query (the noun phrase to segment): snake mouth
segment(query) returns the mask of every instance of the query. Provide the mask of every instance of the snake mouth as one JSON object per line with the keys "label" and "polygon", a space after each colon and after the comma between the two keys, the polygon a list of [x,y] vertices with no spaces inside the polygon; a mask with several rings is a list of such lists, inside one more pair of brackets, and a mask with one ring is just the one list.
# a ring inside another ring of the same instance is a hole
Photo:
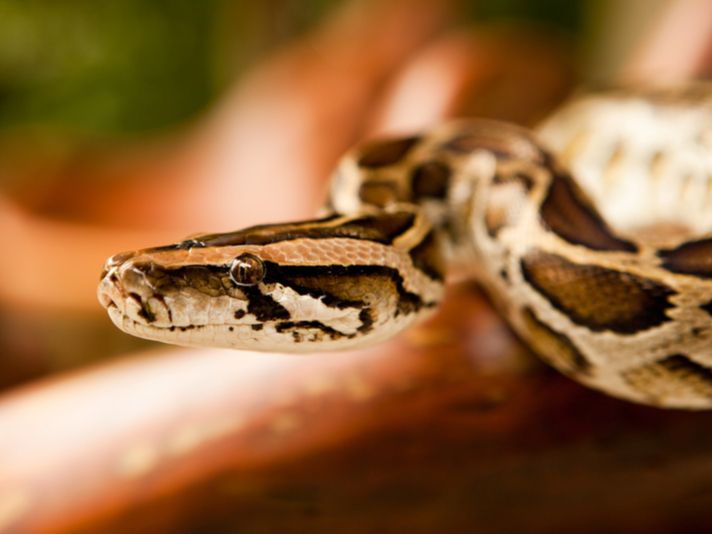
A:
{"label": "snake mouth", "polygon": [[121,294],[119,287],[106,276],[102,277],[102,278],[98,288],[97,295],[100,304],[106,309],[115,308],[119,308],[116,297]]}
{"label": "snake mouth", "polygon": [[[101,305],[110,312],[112,316],[118,314],[126,316],[137,316],[133,319],[140,319],[149,324],[156,321],[156,315],[151,309],[148,303],[148,299],[144,298],[137,292],[128,292],[113,269],[108,270],[99,285],[97,293],[98,299]],[[162,298],[159,299],[165,305]]]}
{"label": "snake mouth", "polygon": [[[168,331],[175,327],[172,323],[171,313],[162,298],[154,299],[142,298],[138,293],[128,292],[117,283],[105,278],[101,283],[98,293],[98,297],[101,304],[107,311],[113,323],[122,331],[142,337],[152,339],[150,335],[136,333],[138,329],[164,330]],[[166,309],[157,312],[155,302],[151,305],[148,300],[158,300]]]}
{"label": "snake mouth", "polygon": [[98,299],[100,303],[105,309],[118,308],[118,306],[114,299],[107,293],[101,290],[101,287],[98,293]]}

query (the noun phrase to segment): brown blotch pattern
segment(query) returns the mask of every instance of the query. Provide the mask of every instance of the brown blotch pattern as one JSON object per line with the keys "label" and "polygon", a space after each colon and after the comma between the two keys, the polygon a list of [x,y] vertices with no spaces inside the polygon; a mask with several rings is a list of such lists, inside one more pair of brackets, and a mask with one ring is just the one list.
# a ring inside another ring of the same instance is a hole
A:
{"label": "brown blotch pattern", "polygon": [[662,267],[672,272],[682,274],[689,274],[706,278],[712,278],[712,239],[705,239],[684,244],[674,249],[659,251],[659,257],[663,260]]}
{"label": "brown blotch pattern", "polygon": [[712,316],[712,300],[707,303],[700,306],[700,310],[701,309],[707,313]]}
{"label": "brown blotch pattern", "polygon": [[416,217],[414,213],[406,211],[400,211],[392,213],[385,213],[353,220],[349,224],[350,227],[354,227],[362,229],[364,235],[378,235],[379,237],[373,240],[386,244],[392,243],[398,237],[410,229],[413,225]]}
{"label": "brown blotch pattern", "polygon": [[651,364],[627,371],[623,375],[624,380],[635,389],[646,395],[664,401],[666,397],[688,398],[693,397],[712,397],[712,370],[694,361],[682,354],[674,354]]}
{"label": "brown blotch pattern", "polygon": [[443,163],[436,161],[432,161],[417,166],[413,171],[411,179],[414,198],[417,200],[427,197],[437,198],[442,199],[446,197],[449,186],[452,173],[450,167]]}
{"label": "brown blotch pattern", "polygon": [[567,174],[557,174],[553,178],[547,195],[541,207],[541,216],[543,221],[549,229],[571,244],[582,245],[594,250],[605,251],[617,251],[636,252],[637,248],[633,243],[620,239],[613,234],[599,214],[586,198],[584,194],[576,183]]}
{"label": "brown blotch pattern", "polygon": [[373,330],[373,326],[376,320],[377,315],[374,309],[368,308],[363,308],[359,314],[359,320],[363,323],[357,329],[360,333],[364,334],[368,333]]}
{"label": "brown blotch pattern", "polygon": [[515,157],[541,164],[545,162],[546,156],[542,150],[529,138],[519,130],[503,123],[493,123],[483,123],[471,128],[468,132],[452,138],[441,146],[446,149],[459,154],[467,154],[479,149],[483,149],[492,152],[496,157],[505,159]]}
{"label": "brown blotch pattern", "polygon": [[592,265],[581,265],[573,263],[558,255],[538,251],[529,254],[521,260],[522,276],[557,309],[564,313],[575,323],[597,332],[608,330],[622,334],[634,334],[660,325],[671,320],[665,312],[674,306],[668,299],[677,292],[662,283],[635,275]]}
{"label": "brown blotch pattern", "polygon": [[407,138],[377,142],[366,145],[361,149],[358,161],[359,166],[367,168],[376,168],[394,164],[402,160],[412,147],[420,141],[420,137],[410,137]]}
{"label": "brown blotch pattern", "polygon": [[563,334],[554,330],[538,319],[530,308],[524,308],[523,313],[523,318],[531,337],[530,341],[535,350],[548,360],[552,360],[551,355],[555,355],[559,359],[551,363],[563,363],[566,367],[566,371],[571,374],[578,374],[591,375],[592,366],[588,359],[583,355],[569,338]]}
{"label": "brown blotch pattern", "polygon": [[286,321],[292,318],[289,311],[278,302],[273,299],[271,295],[263,294],[256,286],[247,286],[241,288],[248,298],[247,312],[255,317],[259,321],[264,323],[270,321]]}
{"label": "brown blotch pattern", "polygon": [[359,191],[359,197],[366,203],[374,205],[383,208],[400,200],[406,200],[399,198],[398,190],[396,184],[391,182],[377,181],[367,181],[362,184]]}
{"label": "brown blotch pattern", "polygon": [[409,251],[410,256],[414,266],[433,280],[444,280],[445,274],[445,266],[440,245],[435,230],[431,230],[421,242],[415,247]]}

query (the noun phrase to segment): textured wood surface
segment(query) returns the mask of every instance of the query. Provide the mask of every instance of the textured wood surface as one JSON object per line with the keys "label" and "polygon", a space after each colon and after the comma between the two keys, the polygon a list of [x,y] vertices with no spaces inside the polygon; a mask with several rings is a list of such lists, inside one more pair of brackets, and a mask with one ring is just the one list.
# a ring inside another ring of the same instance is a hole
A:
{"label": "textured wood surface", "polygon": [[442,312],[431,322],[386,344],[367,351],[303,357],[210,351],[174,350],[130,359],[26,387],[5,396],[0,403],[0,530],[3,534],[104,533],[423,532],[639,532],[648,534],[709,531],[712,494],[712,414],[665,411],[615,400],[584,388],[538,363],[516,342],[475,289],[457,285]]}

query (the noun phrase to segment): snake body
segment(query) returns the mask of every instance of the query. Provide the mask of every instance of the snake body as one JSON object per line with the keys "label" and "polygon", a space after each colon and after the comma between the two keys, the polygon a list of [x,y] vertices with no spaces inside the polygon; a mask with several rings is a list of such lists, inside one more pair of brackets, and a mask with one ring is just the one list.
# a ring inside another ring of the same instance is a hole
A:
{"label": "snake body", "polygon": [[642,93],[613,92],[574,99],[546,121],[537,134],[507,123],[468,119],[439,126],[422,135],[368,143],[346,154],[334,175],[324,217],[312,221],[260,226],[231,233],[200,235],[177,244],[119,254],[106,261],[98,296],[118,328],[138,336],[176,344],[287,352],[350,349],[380,342],[433,312],[443,296],[446,271],[463,271],[478,280],[508,323],[544,360],[576,380],[615,396],[660,407],[712,408],[712,92],[706,86],[690,86],[679,90]]}

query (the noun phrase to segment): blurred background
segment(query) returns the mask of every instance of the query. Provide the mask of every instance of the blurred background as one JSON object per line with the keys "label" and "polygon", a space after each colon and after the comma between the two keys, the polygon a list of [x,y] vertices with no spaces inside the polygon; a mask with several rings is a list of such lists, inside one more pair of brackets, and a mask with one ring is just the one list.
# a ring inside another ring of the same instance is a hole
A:
{"label": "blurred background", "polygon": [[423,128],[452,116],[486,116],[532,126],[579,88],[604,86],[621,81],[656,81],[655,61],[641,52],[665,20],[676,21],[674,5],[687,10],[660,49],[672,54],[660,71],[683,77],[698,74],[709,47],[690,41],[712,24],[709,0],[170,0],[0,0],[0,533],[313,532],[315,523],[325,532],[453,532],[479,524],[488,532],[704,532],[711,498],[708,470],[709,417],[665,413],[600,396],[539,365],[512,337],[475,289],[458,290],[433,325],[398,338],[393,345],[336,358],[282,359],[275,355],[247,356],[172,350],[122,334],[113,326],[94,295],[104,259],[121,251],[179,241],[190,234],[310,217],[323,201],[329,176],[343,151],[363,138]]}
{"label": "blurred background", "polygon": [[[305,33],[344,0],[258,0],[189,2],[96,1],[26,2],[3,0],[0,4],[0,127],[4,129],[30,125],[52,126],[70,132],[121,135],[137,135],[177,126],[201,113],[246,71],[268,53]],[[665,0],[586,1],[543,0],[535,2],[520,0],[461,1],[456,7],[455,25],[526,21],[563,38],[583,80],[610,80]]]}
{"label": "blurred background", "polygon": [[[200,127],[211,110],[267,58],[307,34],[346,3],[339,0],[204,1],[175,0],[167,2],[92,0],[32,1],[0,0],[0,192],[28,214],[83,224],[148,227],[154,222],[139,218],[138,193],[117,196],[114,206],[104,206],[118,183],[151,182],[156,174],[171,174],[171,170],[154,171],[155,163],[175,140]],[[664,0],[589,1],[583,0],[484,0],[454,2],[437,32],[469,31],[476,34],[520,27],[536,42],[545,43],[558,71],[569,69],[566,80],[557,79],[538,109],[525,109],[538,119],[574,85],[610,83],[663,6]],[[23,299],[20,281],[7,291],[0,290],[0,386],[6,387],[40,375],[128,351],[145,345],[114,331],[97,307],[88,314],[85,304],[79,316],[55,302],[45,307],[37,298]],[[471,91],[471,103],[459,106],[458,115],[477,114],[524,121],[524,115],[515,111],[499,80],[488,90],[481,85]],[[527,74],[541,79],[527,85],[525,73],[510,77],[527,91],[535,91],[543,78],[557,77],[549,72]],[[6,248],[0,258],[11,275],[8,257],[20,253]],[[140,153],[136,146],[151,145],[153,153]],[[515,62],[520,50],[514,50],[505,61]],[[175,239],[181,239],[181,225],[175,224]],[[235,217],[235,227],[252,220]],[[201,202],[195,199],[191,211],[201,209]],[[391,67],[395,73],[401,67],[394,61]],[[170,217],[164,217],[164,227],[170,227]],[[198,231],[216,229],[197,226]],[[125,161],[136,162],[124,169]]]}

